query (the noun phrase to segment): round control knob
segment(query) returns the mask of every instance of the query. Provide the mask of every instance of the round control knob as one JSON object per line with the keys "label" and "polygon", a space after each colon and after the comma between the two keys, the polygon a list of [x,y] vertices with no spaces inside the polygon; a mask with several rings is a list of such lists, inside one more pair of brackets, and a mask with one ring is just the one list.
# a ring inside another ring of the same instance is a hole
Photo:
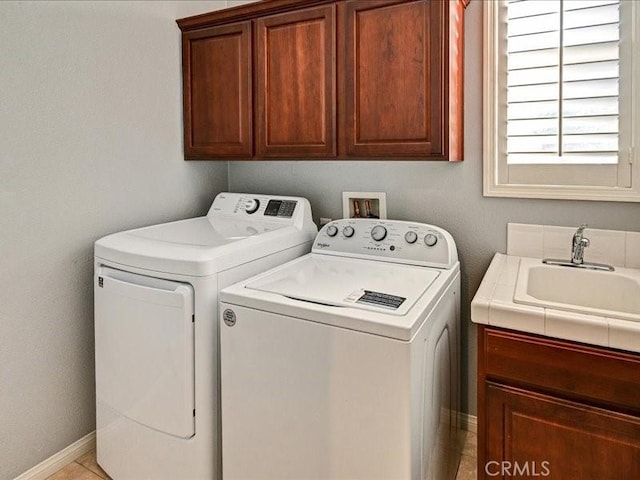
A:
{"label": "round control knob", "polygon": [[351,226],[345,226],[342,232],[345,237],[349,238],[353,236],[355,232],[354,228]]}
{"label": "round control knob", "polygon": [[387,235],[387,229],[383,226],[379,225],[375,225],[371,231],[371,237],[376,241],[381,241],[385,239]]}
{"label": "round control knob", "polygon": [[418,238],[418,236],[416,232],[412,231],[408,231],[405,235],[405,237],[404,237],[407,243],[412,244],[416,242]]}
{"label": "round control knob", "polygon": [[338,228],[334,225],[328,226],[326,232],[328,236],[332,237],[336,236],[338,232]]}
{"label": "round control knob", "polygon": [[260,205],[260,203],[258,199],[250,199],[245,202],[244,209],[246,213],[251,214],[255,213],[258,209]]}
{"label": "round control knob", "polygon": [[424,241],[427,246],[432,247],[437,244],[438,239],[436,235],[432,233],[428,233],[424,238]]}

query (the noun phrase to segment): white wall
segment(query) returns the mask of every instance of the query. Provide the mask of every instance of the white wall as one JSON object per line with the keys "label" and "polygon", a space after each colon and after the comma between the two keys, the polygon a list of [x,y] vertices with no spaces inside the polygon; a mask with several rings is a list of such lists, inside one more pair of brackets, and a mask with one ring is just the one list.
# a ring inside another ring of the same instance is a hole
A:
{"label": "white wall", "polygon": [[123,229],[204,214],[215,194],[227,188],[227,163],[182,161],[180,33],[174,19],[227,6],[227,2],[152,1],[134,2],[10,2],[0,2],[0,252],[0,480],[12,478],[95,429],[93,339],[92,244],[99,236]]}
{"label": "white wall", "polygon": [[450,231],[456,240],[462,265],[463,377],[463,409],[474,414],[476,410],[476,328],[469,321],[469,304],[494,253],[506,251],[506,223],[513,222],[576,226],[587,222],[591,227],[640,231],[640,204],[621,203],[507,199],[482,197],[482,1],[473,0],[465,13],[465,161],[461,163],[368,161],[358,162],[231,162],[229,167],[230,187],[232,191],[255,191],[306,196],[310,200],[316,221],[320,216],[338,218],[342,216],[341,191],[387,191],[388,218],[427,222],[442,226]]}

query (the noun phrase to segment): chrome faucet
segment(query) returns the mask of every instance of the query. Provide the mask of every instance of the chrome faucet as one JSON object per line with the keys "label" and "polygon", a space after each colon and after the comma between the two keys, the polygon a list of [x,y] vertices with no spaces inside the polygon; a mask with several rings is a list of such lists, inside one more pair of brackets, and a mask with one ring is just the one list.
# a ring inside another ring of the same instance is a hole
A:
{"label": "chrome faucet", "polygon": [[584,230],[589,226],[586,224],[582,224],[577,230],[573,236],[572,247],[571,262],[575,265],[580,265],[584,263],[583,261],[584,249],[590,245],[589,239],[584,237]]}
{"label": "chrome faucet", "polygon": [[546,264],[570,267],[577,267],[596,270],[613,271],[615,270],[613,266],[598,263],[588,262],[584,262],[583,258],[584,254],[584,249],[590,245],[590,242],[588,238],[584,237],[584,231],[587,227],[587,224],[582,224],[575,232],[572,239],[571,254],[571,260],[550,259],[546,258],[541,261]]}

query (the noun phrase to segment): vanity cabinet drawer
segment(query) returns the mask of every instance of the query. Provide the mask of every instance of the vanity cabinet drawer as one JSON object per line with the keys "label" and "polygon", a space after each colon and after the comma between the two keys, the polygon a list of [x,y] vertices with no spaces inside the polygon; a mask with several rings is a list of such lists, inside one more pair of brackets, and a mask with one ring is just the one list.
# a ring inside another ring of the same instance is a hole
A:
{"label": "vanity cabinet drawer", "polygon": [[598,405],[604,405],[628,412],[640,412],[640,355],[630,354],[606,349],[503,330],[498,330],[484,327],[479,330],[481,344],[479,368],[482,378],[493,380],[557,394],[563,397],[581,400]]}

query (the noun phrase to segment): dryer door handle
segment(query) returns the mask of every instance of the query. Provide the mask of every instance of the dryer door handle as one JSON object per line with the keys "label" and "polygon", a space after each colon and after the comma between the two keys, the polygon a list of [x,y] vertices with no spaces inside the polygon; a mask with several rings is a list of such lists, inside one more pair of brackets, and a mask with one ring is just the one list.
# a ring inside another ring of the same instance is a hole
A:
{"label": "dryer door handle", "polygon": [[113,288],[119,293],[134,299],[166,306],[187,307],[193,316],[193,287],[189,284],[136,274],[102,266],[96,270],[96,288]]}

